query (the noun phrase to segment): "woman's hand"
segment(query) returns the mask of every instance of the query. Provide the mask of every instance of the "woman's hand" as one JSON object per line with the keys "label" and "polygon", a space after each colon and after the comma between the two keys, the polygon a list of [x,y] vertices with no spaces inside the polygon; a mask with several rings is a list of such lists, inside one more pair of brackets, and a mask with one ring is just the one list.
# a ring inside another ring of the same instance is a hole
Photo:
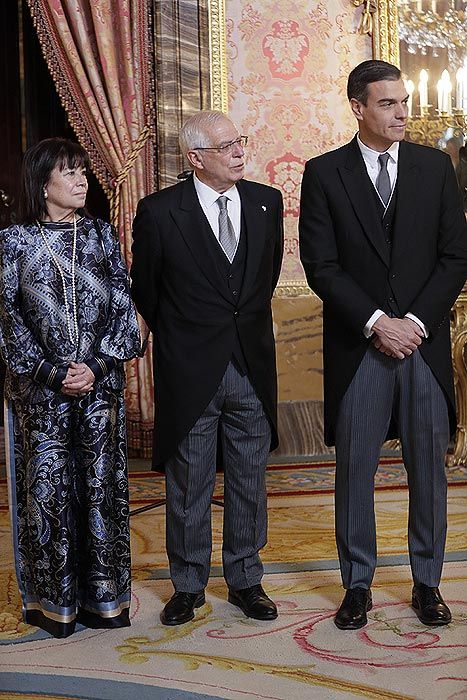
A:
{"label": "woman's hand", "polygon": [[87,393],[92,390],[95,378],[95,376],[91,369],[84,363],[78,363],[72,362],[69,367],[65,378],[62,383],[62,393],[71,396],[79,396]]}

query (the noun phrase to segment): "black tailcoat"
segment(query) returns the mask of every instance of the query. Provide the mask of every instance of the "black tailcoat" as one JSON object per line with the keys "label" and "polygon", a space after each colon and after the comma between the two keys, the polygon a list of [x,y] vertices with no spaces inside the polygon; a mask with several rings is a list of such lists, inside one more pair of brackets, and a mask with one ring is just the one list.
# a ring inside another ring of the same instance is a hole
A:
{"label": "black tailcoat", "polygon": [[325,440],[328,445],[334,444],[335,425],[340,402],[365,353],[369,343],[361,331],[377,308],[392,314],[397,307],[402,318],[409,311],[419,318],[429,329],[429,336],[419,348],[447,397],[452,433],[456,426],[450,340],[449,313],[467,277],[467,229],[453,168],[449,156],[436,149],[405,142],[400,142],[397,181],[397,197],[392,232],[385,231],[377,207],[373,187],[355,137],[348,145],[308,161],[302,183],[300,225],[300,254],[309,285],[323,301],[323,318],[325,426]]}
{"label": "black tailcoat", "polygon": [[275,353],[271,307],[271,298],[279,276],[283,247],[282,198],[278,189],[241,179],[237,184],[241,201],[243,226],[242,235],[246,234],[246,259],[243,283],[235,296],[218,260],[218,244],[199,203],[192,177],[183,182],[146,197],[139,202],[133,228],[132,296],[138,309],[154,336],[155,419],[153,465],[162,465],[193,426],[216,392],[236,344],[240,342],[248,368],[248,375],[271,423],[272,429],[271,450],[277,446],[277,399]]}

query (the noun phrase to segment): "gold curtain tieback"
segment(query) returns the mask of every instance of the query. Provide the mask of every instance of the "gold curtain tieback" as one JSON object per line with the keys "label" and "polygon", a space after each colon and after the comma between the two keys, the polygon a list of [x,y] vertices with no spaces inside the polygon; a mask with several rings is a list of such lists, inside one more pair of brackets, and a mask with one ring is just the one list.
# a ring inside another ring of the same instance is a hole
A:
{"label": "gold curtain tieback", "polygon": [[111,190],[109,199],[110,201],[110,216],[111,222],[117,229],[120,206],[120,197],[121,187],[127,177],[141,150],[152,133],[152,126],[148,123],[142,130],[134,144],[133,148],[124,165],[118,174],[110,183]]}
{"label": "gold curtain tieback", "polygon": [[372,15],[376,12],[377,6],[375,0],[353,0],[353,4],[357,7],[363,4],[364,8],[357,31],[361,34],[372,34],[373,28],[373,19]]}

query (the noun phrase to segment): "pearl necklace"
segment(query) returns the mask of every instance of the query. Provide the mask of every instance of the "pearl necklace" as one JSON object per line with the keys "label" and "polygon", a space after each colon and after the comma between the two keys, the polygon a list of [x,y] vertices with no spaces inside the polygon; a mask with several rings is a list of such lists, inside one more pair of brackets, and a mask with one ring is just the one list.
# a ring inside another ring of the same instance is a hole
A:
{"label": "pearl necklace", "polygon": [[61,278],[64,298],[66,319],[68,334],[71,342],[76,346],[78,343],[79,335],[77,319],[76,285],[75,272],[76,249],[77,239],[77,225],[76,214],[73,217],[73,242],[72,251],[71,274],[72,303],[73,309],[72,318],[71,318],[66,289],[65,277],[64,272],[55,254],[51,248],[43,230],[41,223],[37,221],[38,228],[45,245],[56,266]]}

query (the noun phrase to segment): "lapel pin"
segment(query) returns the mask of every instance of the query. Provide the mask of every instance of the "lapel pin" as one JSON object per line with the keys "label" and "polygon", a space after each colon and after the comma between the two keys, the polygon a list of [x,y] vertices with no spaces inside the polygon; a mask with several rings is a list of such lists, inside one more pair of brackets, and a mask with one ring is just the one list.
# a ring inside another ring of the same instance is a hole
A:
{"label": "lapel pin", "polygon": [[266,212],[266,206],[265,205],[261,205],[261,206],[264,212],[265,210]]}

